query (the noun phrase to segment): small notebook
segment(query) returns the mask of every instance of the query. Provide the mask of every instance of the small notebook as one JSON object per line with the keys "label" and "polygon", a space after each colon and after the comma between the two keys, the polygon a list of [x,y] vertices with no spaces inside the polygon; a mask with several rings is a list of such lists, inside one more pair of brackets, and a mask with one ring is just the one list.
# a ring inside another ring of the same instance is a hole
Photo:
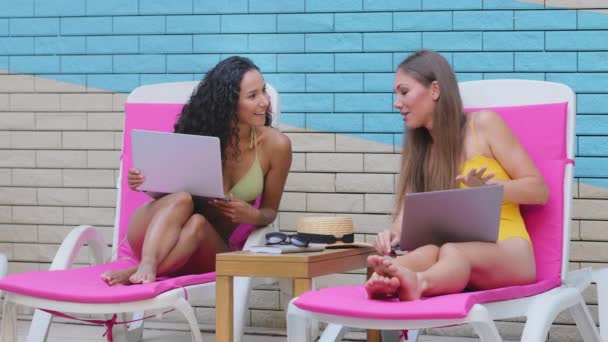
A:
{"label": "small notebook", "polygon": [[277,254],[297,253],[301,253],[321,251],[325,250],[325,244],[316,244],[312,243],[307,247],[299,247],[291,244],[285,245],[269,245],[253,246],[249,247],[248,251],[256,253]]}

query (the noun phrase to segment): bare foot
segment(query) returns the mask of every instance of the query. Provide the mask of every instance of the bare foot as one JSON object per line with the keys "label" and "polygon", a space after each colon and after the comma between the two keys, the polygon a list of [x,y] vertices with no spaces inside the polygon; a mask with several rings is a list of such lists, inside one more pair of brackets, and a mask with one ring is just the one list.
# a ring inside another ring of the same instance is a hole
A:
{"label": "bare foot", "polygon": [[150,262],[141,261],[135,273],[134,273],[129,277],[129,281],[134,284],[142,283],[143,284],[153,282],[156,280],[156,267],[154,263]]}
{"label": "bare foot", "polygon": [[379,275],[386,276],[391,276],[388,271],[388,267],[393,263],[389,260],[382,256],[376,255],[370,255],[367,260],[368,266],[368,267],[373,268],[375,272]]}
{"label": "bare foot", "polygon": [[399,286],[397,292],[398,296],[401,301],[411,301],[416,300],[420,298],[422,294],[422,290],[421,281],[417,274],[417,273],[410,271],[410,270],[395,263],[392,263],[387,269],[389,276],[395,278],[399,282]]}
{"label": "bare foot", "polygon": [[137,266],[117,271],[110,271],[104,272],[101,276],[101,280],[108,284],[110,286],[121,284],[126,285],[131,284],[129,277],[137,270]]}
{"label": "bare foot", "polygon": [[396,296],[399,288],[399,282],[397,278],[393,277],[385,277],[374,273],[366,283],[365,287],[369,299],[384,299]]}

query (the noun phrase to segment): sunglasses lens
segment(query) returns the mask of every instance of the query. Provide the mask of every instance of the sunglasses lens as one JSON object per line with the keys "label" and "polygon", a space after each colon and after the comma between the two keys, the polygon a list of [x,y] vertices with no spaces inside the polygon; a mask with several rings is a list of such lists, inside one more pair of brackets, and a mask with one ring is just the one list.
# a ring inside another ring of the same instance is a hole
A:
{"label": "sunglasses lens", "polygon": [[296,235],[291,237],[291,243],[296,246],[301,247],[307,247],[309,244],[309,240],[301,236]]}
{"label": "sunglasses lens", "polygon": [[270,233],[266,234],[266,240],[268,244],[278,244],[282,242],[286,239],[286,235],[281,233],[273,232],[274,233]]}

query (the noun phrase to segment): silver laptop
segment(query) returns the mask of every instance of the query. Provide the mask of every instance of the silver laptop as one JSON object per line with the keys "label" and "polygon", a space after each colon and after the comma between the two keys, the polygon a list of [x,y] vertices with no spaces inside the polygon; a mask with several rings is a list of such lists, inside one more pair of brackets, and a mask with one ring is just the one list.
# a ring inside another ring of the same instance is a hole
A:
{"label": "silver laptop", "polygon": [[207,136],[138,130],[133,129],[131,133],[133,167],[140,169],[144,177],[144,183],[140,186],[139,190],[163,193],[187,192],[197,196],[209,198],[226,198],[223,189],[221,158],[219,138]]}
{"label": "silver laptop", "polygon": [[468,242],[473,241],[496,242],[498,237],[503,190],[503,185],[494,185],[462,189],[453,189],[449,190],[406,194],[404,201],[402,231],[399,248],[410,251],[422,246],[429,244],[440,246],[448,242]]}

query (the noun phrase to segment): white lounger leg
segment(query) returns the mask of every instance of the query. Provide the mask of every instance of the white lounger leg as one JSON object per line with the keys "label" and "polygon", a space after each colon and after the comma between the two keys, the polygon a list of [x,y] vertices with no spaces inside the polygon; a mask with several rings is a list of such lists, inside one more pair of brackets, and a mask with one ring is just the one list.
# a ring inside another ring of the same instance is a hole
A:
{"label": "white lounger leg", "polygon": [[327,342],[342,341],[343,338],[347,331],[347,328],[341,325],[335,324],[328,324],[324,331],[319,340],[319,342]]}
{"label": "white lounger leg", "polygon": [[174,307],[182,313],[185,317],[189,324],[191,330],[192,336],[192,342],[203,342],[202,336],[195,316],[195,312],[188,302],[188,301],[183,298],[181,298],[175,303]]}
{"label": "white lounger leg", "polygon": [[53,315],[43,311],[36,309],[33,316],[28,334],[27,341],[30,342],[35,342],[46,341],[51,323],[53,318]]}
{"label": "white lounger leg", "polygon": [[290,303],[288,307],[287,316],[287,342],[307,342],[311,341],[311,337],[310,332],[311,332],[310,325],[311,320],[307,312],[303,311],[293,304],[293,301],[297,298],[294,298]]}
{"label": "white lounger leg", "polygon": [[598,328],[596,326],[594,321],[582,296],[580,296],[579,303],[569,309],[569,311],[574,319],[581,335],[585,342],[600,342],[600,336]]}
{"label": "white lounger leg", "polygon": [[482,342],[501,342],[502,338],[498,332],[497,328],[488,311],[485,307],[478,305],[474,305],[471,309],[469,314],[471,327],[472,326]]}
{"label": "white lounger leg", "polygon": [[17,341],[17,330],[16,323],[17,325],[16,317],[16,304],[13,303],[5,299],[3,311],[2,324],[0,335],[0,341]]}
{"label": "white lounger leg", "polygon": [[245,320],[252,286],[252,277],[234,277],[233,283],[234,287],[233,293],[234,297],[233,302],[234,304],[233,311],[234,342],[239,342],[243,340]]}

